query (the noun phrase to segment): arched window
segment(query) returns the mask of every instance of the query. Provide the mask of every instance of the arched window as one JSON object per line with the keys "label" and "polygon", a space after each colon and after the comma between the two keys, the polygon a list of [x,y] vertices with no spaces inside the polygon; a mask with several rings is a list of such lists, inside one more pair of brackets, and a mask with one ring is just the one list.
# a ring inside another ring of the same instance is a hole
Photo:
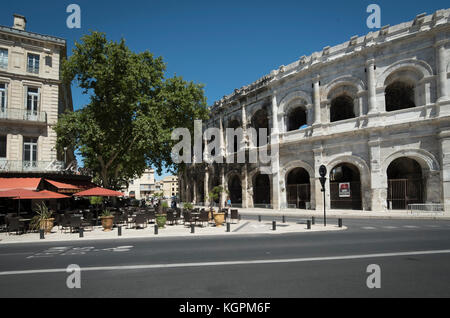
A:
{"label": "arched window", "polygon": [[[267,145],[269,136],[270,136],[269,127],[269,122],[266,110],[265,109],[261,109],[254,114],[252,118],[252,126],[255,130],[256,128],[257,137],[256,146],[259,147],[266,145]],[[260,129],[266,129],[267,140],[260,140]]]}
{"label": "arched window", "polygon": [[242,202],[242,189],[241,182],[239,176],[235,175],[229,179],[228,184],[229,197],[231,201],[232,204],[241,204]]}
{"label": "arched window", "polygon": [[343,94],[337,97],[336,97],[331,101],[330,116],[330,122],[334,122],[348,119],[355,118],[354,108],[354,104],[353,100],[348,94]]}
{"label": "arched window", "polygon": [[414,100],[415,98],[414,85],[401,81],[396,81],[386,87],[385,92],[385,96],[386,110],[387,112],[399,110],[403,109],[412,108],[416,106]]}
{"label": "arched window", "polygon": [[307,125],[307,113],[304,107],[297,107],[289,111],[287,119],[287,131],[292,131],[297,130],[301,128],[305,128]]}
{"label": "arched window", "polygon": [[[236,130],[236,129],[241,127],[240,122],[237,120],[233,120],[228,124],[228,128]],[[234,135],[233,142],[233,148],[235,153],[237,152],[240,146],[240,140],[238,140],[238,136],[236,135]],[[228,143],[231,141],[227,141]]]}
{"label": "arched window", "polygon": [[268,175],[263,174],[259,174],[255,177],[254,181],[253,190],[253,195],[254,205],[271,204],[270,189],[270,180],[268,176]]}

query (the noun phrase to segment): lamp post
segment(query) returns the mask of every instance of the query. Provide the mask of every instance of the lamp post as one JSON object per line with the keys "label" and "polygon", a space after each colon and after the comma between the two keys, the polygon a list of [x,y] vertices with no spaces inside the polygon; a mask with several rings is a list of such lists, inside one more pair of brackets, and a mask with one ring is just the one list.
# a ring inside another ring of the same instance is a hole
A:
{"label": "lamp post", "polygon": [[64,147],[64,166],[68,165],[67,164],[67,153],[68,147]]}
{"label": "lamp post", "polygon": [[325,185],[327,178],[325,177],[327,174],[327,170],[325,166],[323,165],[321,165],[319,169],[320,178],[319,179],[322,187],[321,191],[323,192],[323,199],[324,217],[324,225],[326,228],[326,198],[325,189]]}

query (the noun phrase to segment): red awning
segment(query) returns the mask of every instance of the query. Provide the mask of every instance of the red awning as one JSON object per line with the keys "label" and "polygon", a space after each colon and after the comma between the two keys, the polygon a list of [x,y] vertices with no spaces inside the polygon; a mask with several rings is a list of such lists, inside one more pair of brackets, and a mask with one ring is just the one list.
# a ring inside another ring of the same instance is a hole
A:
{"label": "red awning", "polygon": [[16,189],[37,190],[40,184],[42,179],[40,178],[0,178],[0,191],[4,191],[9,190]]}
{"label": "red awning", "polygon": [[91,189],[74,194],[75,196],[86,197],[100,196],[101,197],[116,197],[123,196],[124,194],[120,192],[115,191],[99,187],[97,187]]}
{"label": "red awning", "polygon": [[44,200],[57,199],[61,199],[70,198],[70,197],[65,195],[46,190],[42,190],[44,191],[37,192],[31,191],[34,192],[27,195],[22,195],[19,197],[13,198],[16,199],[39,199]]}
{"label": "red awning", "polygon": [[80,191],[80,190],[81,189],[76,186],[71,184],[59,182],[52,180],[45,179],[46,183],[47,182],[56,188],[58,192],[72,193]]}
{"label": "red awning", "polygon": [[38,192],[25,189],[10,189],[12,190],[2,191],[0,193],[0,197],[6,198],[21,199],[41,199],[45,200],[54,199],[58,199],[69,198],[69,196],[67,196],[46,190]]}

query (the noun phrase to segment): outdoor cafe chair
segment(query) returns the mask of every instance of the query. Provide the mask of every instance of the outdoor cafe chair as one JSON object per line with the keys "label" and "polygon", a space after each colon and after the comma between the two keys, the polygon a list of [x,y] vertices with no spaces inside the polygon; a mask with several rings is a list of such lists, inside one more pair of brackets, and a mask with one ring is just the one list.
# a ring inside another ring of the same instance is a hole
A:
{"label": "outdoor cafe chair", "polygon": [[64,229],[64,232],[66,229],[70,229],[70,215],[65,213],[66,214],[61,215],[60,220],[60,224],[59,224],[61,228],[61,233]]}
{"label": "outdoor cafe chair", "polygon": [[237,209],[231,209],[231,221],[236,220],[239,222],[239,214]]}
{"label": "outdoor cafe chair", "polygon": [[139,228],[140,225],[142,225],[142,228],[146,228],[147,226],[147,219],[145,214],[137,214],[135,218],[135,225],[136,229]]}
{"label": "outdoor cafe chair", "polygon": [[72,233],[74,229],[80,229],[82,225],[82,223],[81,216],[77,216],[73,215],[70,218],[70,232]]}
{"label": "outdoor cafe chair", "polygon": [[167,214],[167,222],[170,222],[171,224],[171,226],[172,224],[173,226],[176,221],[176,214],[172,211],[168,211]]}
{"label": "outdoor cafe chair", "polygon": [[202,226],[202,228],[205,222],[208,224],[209,224],[209,213],[205,211],[201,211],[203,212],[200,212],[200,216],[198,217],[197,221],[201,223]]}
{"label": "outdoor cafe chair", "polygon": [[7,231],[9,236],[10,234],[10,233],[15,231],[17,235],[20,231],[21,232],[23,233],[25,229],[25,226],[23,222],[20,222],[20,217],[8,217],[6,221],[7,225]]}
{"label": "outdoor cafe chair", "polygon": [[184,211],[183,216],[184,225],[186,225],[186,223],[187,223],[191,224],[196,222],[196,220],[194,216],[191,212],[185,212]]}
{"label": "outdoor cafe chair", "polygon": [[81,226],[84,228],[85,227],[89,227],[91,228],[91,232],[94,228],[94,219],[93,214],[92,212],[88,212],[81,222]]}

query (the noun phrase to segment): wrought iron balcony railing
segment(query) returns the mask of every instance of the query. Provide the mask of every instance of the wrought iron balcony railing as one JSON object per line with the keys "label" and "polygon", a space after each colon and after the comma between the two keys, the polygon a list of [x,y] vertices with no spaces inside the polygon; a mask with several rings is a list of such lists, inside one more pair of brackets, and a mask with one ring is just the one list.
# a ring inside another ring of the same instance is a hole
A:
{"label": "wrought iron balcony railing", "polygon": [[53,161],[30,161],[8,160],[0,159],[0,172],[60,172],[64,171],[65,167],[64,162],[55,160]]}
{"label": "wrought iron balcony railing", "polygon": [[6,108],[1,110],[0,111],[0,120],[6,120],[25,121],[29,121],[41,123],[46,123],[47,121],[47,117],[46,112],[33,111],[29,111],[25,109]]}

